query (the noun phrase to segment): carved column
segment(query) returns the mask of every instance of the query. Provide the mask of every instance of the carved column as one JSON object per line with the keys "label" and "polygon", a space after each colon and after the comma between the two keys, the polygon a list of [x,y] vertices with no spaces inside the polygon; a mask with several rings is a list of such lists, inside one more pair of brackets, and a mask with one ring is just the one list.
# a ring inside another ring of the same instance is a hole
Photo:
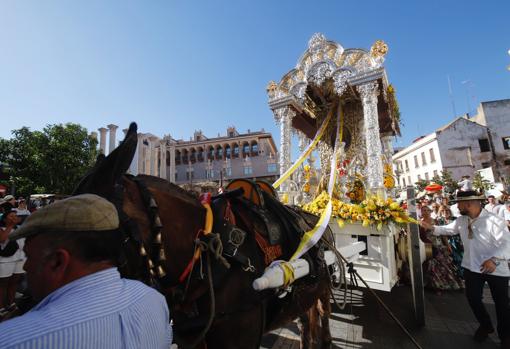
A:
{"label": "carved column", "polygon": [[[292,119],[295,115],[295,112],[291,108],[287,107],[276,109],[275,113],[275,117],[280,123],[280,155],[279,159],[280,171],[280,176],[290,167],[291,163],[291,123]],[[285,190],[282,186],[282,190],[286,191]]]}
{"label": "carved column", "polygon": [[364,118],[364,130],[366,143],[367,159],[367,166],[366,171],[367,175],[368,189],[374,193],[378,192],[383,193],[384,191],[383,180],[383,169],[381,157],[382,153],[382,149],[380,137],[380,131],[378,119],[378,111],[377,107],[378,99],[378,83],[375,81],[356,86],[362,100]]}
{"label": "carved column", "polygon": [[109,153],[111,153],[116,147],[116,131],[118,127],[117,125],[111,124],[109,125],[107,125],[107,126],[109,130]]}
{"label": "carved column", "polygon": [[159,177],[165,179],[166,181],[167,177],[166,154],[167,150],[167,141],[166,139],[162,139],[161,141],[160,139],[160,160]]}
{"label": "carved column", "polygon": [[106,128],[102,127],[97,130],[100,132],[100,140],[99,144],[100,152],[106,155],[106,132],[109,130]]}

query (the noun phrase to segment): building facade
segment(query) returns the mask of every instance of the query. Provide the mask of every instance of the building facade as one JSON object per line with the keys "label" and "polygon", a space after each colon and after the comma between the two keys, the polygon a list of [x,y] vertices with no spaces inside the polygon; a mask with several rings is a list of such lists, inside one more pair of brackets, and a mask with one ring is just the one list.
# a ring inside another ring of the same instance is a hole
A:
{"label": "building facade", "polygon": [[[240,134],[235,127],[228,127],[226,135],[208,139],[201,131],[196,131],[189,141],[173,139],[169,134],[161,138],[149,133],[139,133],[137,149],[129,170],[132,175],[143,174],[157,176],[178,184],[186,184],[215,183],[220,185],[233,179],[243,178],[252,179],[264,179],[272,182],[278,177],[279,171],[277,149],[271,134],[264,131],[250,132]],[[99,128],[100,138],[99,145],[100,151],[106,155],[106,135],[109,130],[109,153],[116,147],[116,132],[117,126],[108,124],[108,128]]]}
{"label": "building facade", "polygon": [[475,171],[483,169],[491,169],[497,182],[510,175],[510,99],[495,101],[483,102],[478,106],[476,115],[471,117],[467,115],[457,118],[448,124],[428,135],[415,140],[412,144],[396,152],[393,157],[395,172],[400,186],[413,185],[420,179],[428,180],[441,173],[445,169],[451,172],[455,179],[459,179],[464,175],[473,176]]}
{"label": "building facade", "polygon": [[480,141],[488,137],[488,128],[478,124],[464,117],[460,117],[432,133],[416,140],[409,146],[394,154],[393,158],[398,184],[402,187],[413,185],[420,180],[430,180],[435,176],[440,176],[445,169],[452,173],[453,178],[459,179],[464,175],[472,176],[474,171],[487,165],[491,160],[491,155],[485,148],[480,146]]}

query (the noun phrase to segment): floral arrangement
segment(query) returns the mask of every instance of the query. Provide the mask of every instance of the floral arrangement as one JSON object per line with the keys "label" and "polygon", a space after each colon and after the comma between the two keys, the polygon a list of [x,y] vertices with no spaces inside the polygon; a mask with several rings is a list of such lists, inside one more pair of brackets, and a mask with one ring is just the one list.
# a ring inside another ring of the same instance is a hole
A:
{"label": "floral arrangement", "polygon": [[[339,226],[343,227],[345,223],[354,223],[361,222],[364,227],[368,227],[370,225],[375,226],[377,230],[381,230],[384,224],[393,223],[403,225],[409,223],[417,223],[417,221],[407,215],[406,211],[396,202],[389,198],[385,200],[376,196],[370,196],[358,204],[345,203],[334,198],[332,200],[332,216],[336,218]],[[320,215],[326,207],[329,200],[329,195],[324,191],[319,195],[313,201],[303,206],[304,210],[313,214]]]}

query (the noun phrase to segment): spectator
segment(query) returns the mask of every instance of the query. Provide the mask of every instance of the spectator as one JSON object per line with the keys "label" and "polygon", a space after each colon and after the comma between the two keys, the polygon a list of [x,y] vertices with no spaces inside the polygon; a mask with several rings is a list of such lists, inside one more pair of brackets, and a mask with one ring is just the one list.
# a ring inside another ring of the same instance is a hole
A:
{"label": "spectator", "polygon": [[8,239],[9,234],[13,231],[20,220],[17,216],[15,211],[11,210],[4,213],[0,221],[0,318],[8,313],[16,309],[15,298],[15,294],[24,273],[23,266],[25,259],[22,249],[24,242],[24,238],[17,241]]}
{"label": "spectator", "polygon": [[[452,259],[448,239],[435,236],[432,234],[432,230],[420,227],[420,237],[423,242],[430,245],[432,249],[432,255],[424,262],[423,266],[425,273],[425,285],[439,293],[442,290],[457,290],[463,287],[463,281],[459,276],[460,274]],[[431,209],[427,206],[422,206],[422,217],[421,221],[431,225],[437,224],[436,220],[431,217]]]}
{"label": "spectator", "polygon": [[498,204],[494,195],[490,195],[487,197],[488,203],[483,207],[489,212],[497,215],[499,213],[500,205]]}
{"label": "spectator", "polygon": [[35,212],[11,235],[11,239],[26,238],[25,251],[28,257],[24,267],[27,273],[28,287],[35,300],[39,302],[31,311],[20,317],[0,323],[0,342],[3,349],[30,348],[65,348],[69,349],[122,348],[166,349],[170,347],[172,335],[168,310],[164,297],[156,291],[140,282],[121,278],[116,266],[122,246],[123,236],[115,206],[101,197],[91,194],[85,194],[59,201]]}
{"label": "spectator", "polygon": [[422,215],[421,211],[422,209],[422,203],[420,201],[416,201],[416,211],[417,219],[421,219]]}
{"label": "spectator", "polygon": [[504,212],[503,217],[506,222],[508,227],[510,227],[510,201],[507,201],[504,206],[505,208]]}
{"label": "spectator", "polygon": [[464,269],[464,274],[467,299],[472,310],[480,325],[474,335],[474,340],[483,341],[494,331],[491,320],[482,302],[484,283],[488,283],[495,303],[497,318],[497,328],[502,348],[510,348],[510,314],[508,293],[510,272],[507,261],[510,257],[510,236],[505,221],[498,216],[488,213],[482,206],[483,196],[474,191],[466,191],[457,193],[457,199],[462,216],[453,222],[445,226],[435,226],[423,221],[419,224],[425,229],[431,229],[434,235],[451,235],[460,234],[465,250],[462,262]]}
{"label": "spectator", "polygon": [[434,202],[430,205],[431,209],[431,218],[435,220],[437,220],[439,217],[439,211],[440,205],[435,202]]}
{"label": "spectator", "polygon": [[464,175],[466,176],[462,176],[462,179],[458,184],[460,188],[458,189],[461,191],[469,191],[473,190],[472,183],[472,182],[469,175]]}

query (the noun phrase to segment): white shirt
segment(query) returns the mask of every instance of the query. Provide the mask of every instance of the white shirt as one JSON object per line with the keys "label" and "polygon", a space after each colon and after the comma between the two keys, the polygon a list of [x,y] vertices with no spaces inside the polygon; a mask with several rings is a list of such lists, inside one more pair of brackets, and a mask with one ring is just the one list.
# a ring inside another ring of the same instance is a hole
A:
{"label": "white shirt", "polygon": [[[461,216],[451,223],[444,226],[435,226],[433,235],[453,235],[460,234],[464,247],[464,253],[462,263],[463,267],[475,273],[480,273],[480,268],[483,262],[493,257],[498,258],[500,262],[495,271],[489,275],[510,277],[510,270],[507,262],[510,258],[510,233],[504,220],[500,217],[490,213],[483,208],[480,215],[473,220],[467,216]],[[471,221],[473,236],[472,240],[468,238],[468,225]]]}
{"label": "white shirt", "polygon": [[498,215],[499,211],[501,205],[497,204],[493,204],[490,203],[486,204],[484,208],[489,212],[494,214]]}
{"label": "white shirt", "polygon": [[451,206],[450,207],[451,213],[452,211],[452,216],[455,217],[459,217],[461,216],[460,212],[458,208],[458,204],[457,203]]}
{"label": "white shirt", "polygon": [[462,191],[466,191],[474,189],[472,187],[472,181],[468,179],[466,179],[459,182],[458,183],[459,186],[461,186],[460,190]]}

